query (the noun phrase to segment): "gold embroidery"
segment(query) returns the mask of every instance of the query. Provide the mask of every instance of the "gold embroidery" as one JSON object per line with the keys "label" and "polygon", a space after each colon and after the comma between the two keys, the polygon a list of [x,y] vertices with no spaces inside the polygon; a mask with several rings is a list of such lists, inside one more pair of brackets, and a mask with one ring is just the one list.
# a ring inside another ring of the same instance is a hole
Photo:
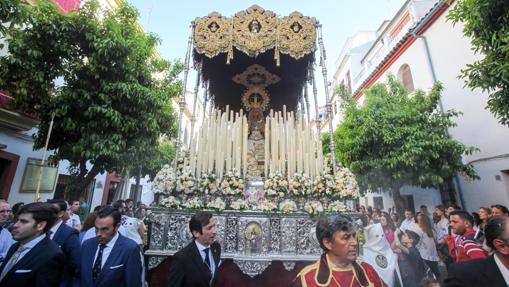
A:
{"label": "gold embroidery", "polygon": [[299,59],[315,51],[316,47],[316,22],[314,18],[304,16],[298,12],[293,12],[288,17],[279,18],[271,11],[265,10],[259,6],[254,5],[244,11],[239,12],[231,18],[224,17],[216,11],[205,17],[195,19],[194,42],[195,51],[210,58],[222,53],[227,53],[227,63],[233,56],[233,47],[252,57],[254,57],[271,49],[275,49],[275,60],[279,66],[279,53],[286,54],[295,59]]}

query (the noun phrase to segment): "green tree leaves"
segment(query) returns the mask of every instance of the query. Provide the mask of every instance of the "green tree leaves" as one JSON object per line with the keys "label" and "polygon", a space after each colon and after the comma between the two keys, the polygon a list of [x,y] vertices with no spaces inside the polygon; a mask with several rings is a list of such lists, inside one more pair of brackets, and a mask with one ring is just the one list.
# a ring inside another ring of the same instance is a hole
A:
{"label": "green tree leaves", "polygon": [[473,48],[476,53],[482,53],[484,58],[466,66],[462,71],[460,77],[465,79],[465,85],[472,89],[477,88],[490,93],[487,106],[501,124],[505,125],[509,123],[509,1],[503,0],[459,0],[447,16],[455,24],[462,22],[464,25],[463,32],[468,37],[470,37]]}
{"label": "green tree leaves", "polygon": [[380,189],[396,191],[405,184],[423,187],[437,187],[456,172],[460,172],[468,177],[475,178],[476,176],[473,166],[462,164],[462,154],[471,154],[477,150],[472,147],[467,147],[447,135],[447,128],[454,126],[453,118],[458,116],[458,112],[453,111],[439,112],[438,107],[440,97],[443,87],[437,82],[428,94],[418,90],[410,97],[403,87],[393,76],[389,76],[388,84],[376,84],[365,92],[365,101],[361,107],[357,107],[352,98],[340,90],[339,94],[343,100],[344,121],[339,125],[334,134],[337,151],[337,158],[356,175],[359,183],[364,190],[371,190],[375,191]]}
{"label": "green tree leaves", "polygon": [[[157,56],[155,48],[160,41],[155,35],[144,33],[137,24],[137,10],[123,2],[116,11],[100,11],[95,1],[87,1],[79,11],[63,14],[51,2],[40,1],[32,9],[22,26],[11,28],[8,33],[8,43],[9,55],[0,58],[0,86],[6,89],[13,97],[13,107],[38,116],[41,121],[35,140],[35,148],[43,147],[52,113],[56,116],[49,149],[54,150],[53,161],[68,160],[76,179],[77,188],[82,190],[98,172],[127,169],[137,171],[143,166],[149,166],[161,158],[159,138],[164,134],[171,137],[176,133],[175,117],[170,100],[181,92],[182,83],[177,77],[182,70],[181,62],[169,62]],[[87,169],[87,163],[93,168]]]}

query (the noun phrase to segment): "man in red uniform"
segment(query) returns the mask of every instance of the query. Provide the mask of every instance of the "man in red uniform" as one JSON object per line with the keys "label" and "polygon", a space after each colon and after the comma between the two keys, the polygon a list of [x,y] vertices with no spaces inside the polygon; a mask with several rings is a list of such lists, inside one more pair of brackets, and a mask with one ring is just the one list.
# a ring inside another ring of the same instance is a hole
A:
{"label": "man in red uniform", "polygon": [[321,216],[317,224],[316,231],[317,239],[324,252],[319,260],[313,264],[306,267],[298,274],[291,287],[316,287],[321,286],[338,287],[343,286],[360,287],[368,286],[381,287],[385,285],[372,266],[364,262],[356,263],[357,251],[357,241],[355,237],[355,231],[353,223],[349,218],[341,215],[333,216]]}
{"label": "man in red uniform", "polygon": [[462,262],[477,258],[482,258],[486,257],[485,253],[475,244],[475,236],[476,232],[473,228],[473,217],[468,212],[461,210],[457,210],[450,213],[450,225],[455,235],[449,235],[444,238],[448,244],[450,253],[454,260],[454,262]]}

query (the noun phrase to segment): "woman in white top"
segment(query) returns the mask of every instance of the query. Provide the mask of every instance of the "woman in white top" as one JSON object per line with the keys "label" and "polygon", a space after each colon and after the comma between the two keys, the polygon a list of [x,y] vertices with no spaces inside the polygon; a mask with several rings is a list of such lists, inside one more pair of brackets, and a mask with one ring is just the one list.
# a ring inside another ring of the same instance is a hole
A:
{"label": "woman in white top", "polygon": [[441,278],[438,266],[439,259],[436,247],[433,229],[431,223],[429,219],[425,214],[419,213],[416,218],[417,222],[414,226],[414,230],[420,237],[419,242],[416,247],[418,249],[421,256],[424,261],[432,271],[437,279]]}

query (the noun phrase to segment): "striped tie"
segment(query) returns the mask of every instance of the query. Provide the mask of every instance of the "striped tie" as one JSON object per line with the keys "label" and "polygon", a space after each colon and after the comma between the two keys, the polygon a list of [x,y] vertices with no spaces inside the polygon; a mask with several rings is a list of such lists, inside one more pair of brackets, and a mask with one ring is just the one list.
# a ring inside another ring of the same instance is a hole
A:
{"label": "striped tie", "polygon": [[10,270],[17,262],[19,258],[24,251],[28,249],[29,248],[22,245],[20,245],[16,251],[7,263],[4,268],[1,274],[0,275],[0,281],[2,281],[5,276]]}

